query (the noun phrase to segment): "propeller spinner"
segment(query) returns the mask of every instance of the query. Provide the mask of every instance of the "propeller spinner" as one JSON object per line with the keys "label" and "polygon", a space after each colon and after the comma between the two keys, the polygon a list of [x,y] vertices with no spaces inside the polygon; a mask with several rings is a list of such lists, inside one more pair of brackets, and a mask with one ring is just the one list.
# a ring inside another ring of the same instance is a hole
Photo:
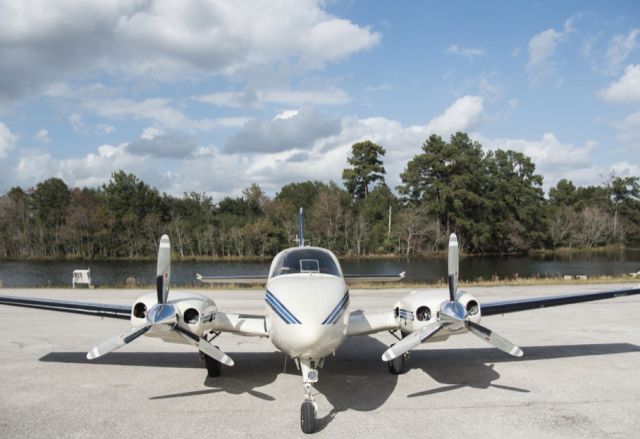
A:
{"label": "propeller spinner", "polygon": [[515,357],[520,357],[524,354],[519,347],[487,328],[470,320],[469,315],[464,305],[457,300],[458,290],[459,260],[459,251],[457,238],[456,234],[451,234],[449,240],[448,263],[448,282],[449,300],[442,303],[440,307],[440,311],[436,322],[412,333],[405,337],[385,352],[381,358],[385,361],[390,361],[404,354],[426,341],[444,328],[452,332],[458,331],[465,328],[486,342],[503,351]]}

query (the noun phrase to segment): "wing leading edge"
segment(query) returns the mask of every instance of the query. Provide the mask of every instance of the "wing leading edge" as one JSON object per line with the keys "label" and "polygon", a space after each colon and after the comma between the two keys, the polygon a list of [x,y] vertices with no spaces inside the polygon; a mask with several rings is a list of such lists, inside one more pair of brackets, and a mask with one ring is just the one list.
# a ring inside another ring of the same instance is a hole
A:
{"label": "wing leading edge", "polygon": [[5,296],[0,296],[0,304],[49,310],[81,314],[120,319],[130,319],[131,311],[131,307],[126,305],[105,304],[59,300],[53,300],[37,298],[32,298]]}
{"label": "wing leading edge", "polygon": [[628,289],[614,290],[610,291],[591,293],[530,298],[514,300],[500,301],[486,303],[481,305],[481,313],[483,317],[492,315],[509,313],[534,309],[579,303],[640,294],[640,288],[630,288]]}

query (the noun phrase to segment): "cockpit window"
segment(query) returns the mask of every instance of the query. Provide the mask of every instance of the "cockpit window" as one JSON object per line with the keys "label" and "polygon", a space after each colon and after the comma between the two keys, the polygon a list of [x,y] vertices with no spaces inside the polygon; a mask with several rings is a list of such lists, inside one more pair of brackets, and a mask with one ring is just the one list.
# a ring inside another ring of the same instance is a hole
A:
{"label": "cockpit window", "polygon": [[287,251],[281,255],[277,262],[272,275],[273,277],[281,275],[296,273],[322,273],[340,276],[340,272],[336,264],[330,254],[316,249],[301,248]]}
{"label": "cockpit window", "polygon": [[319,261],[315,259],[300,259],[300,272],[314,272],[319,273],[320,271],[319,265]]}

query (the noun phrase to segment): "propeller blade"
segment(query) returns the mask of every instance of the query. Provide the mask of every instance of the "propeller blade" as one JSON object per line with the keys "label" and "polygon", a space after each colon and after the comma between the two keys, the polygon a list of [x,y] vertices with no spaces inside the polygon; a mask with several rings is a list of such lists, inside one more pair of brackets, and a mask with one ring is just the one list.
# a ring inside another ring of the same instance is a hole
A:
{"label": "propeller blade", "polygon": [[122,334],[116,336],[91,349],[86,356],[87,360],[92,360],[111,352],[127,344],[139,337],[148,331],[152,325],[150,324],[146,324],[134,328]]}
{"label": "propeller blade", "polygon": [[228,366],[234,366],[234,361],[229,356],[203,338],[181,327],[176,326],[175,329],[186,341],[196,347],[210,357]]}
{"label": "propeller blade", "polygon": [[523,356],[523,352],[520,348],[496,333],[485,327],[473,322],[468,321],[467,324],[469,330],[475,335],[497,348],[513,356],[518,357]]}
{"label": "propeller blade", "polygon": [[459,264],[459,250],[457,237],[455,233],[452,233],[449,238],[448,257],[448,284],[450,296],[450,301],[455,301],[455,294],[458,288]]}
{"label": "propeller blade", "polygon": [[169,289],[170,279],[170,262],[171,254],[169,237],[165,234],[161,238],[158,252],[156,286],[158,303],[166,303]]}
{"label": "propeller blade", "polygon": [[389,361],[404,354],[417,346],[438,332],[443,326],[438,322],[425,327],[418,331],[413,332],[388,349],[382,356],[382,361]]}

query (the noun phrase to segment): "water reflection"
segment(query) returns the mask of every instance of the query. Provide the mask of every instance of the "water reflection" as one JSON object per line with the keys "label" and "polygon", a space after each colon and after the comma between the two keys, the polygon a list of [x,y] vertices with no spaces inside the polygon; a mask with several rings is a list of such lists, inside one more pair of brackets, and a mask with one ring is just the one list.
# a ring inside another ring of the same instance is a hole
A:
{"label": "water reflection", "polygon": [[[640,271],[640,244],[621,251],[602,253],[580,253],[563,256],[503,256],[465,257],[461,259],[461,276],[465,279],[491,279],[494,275],[503,278],[539,276],[543,277],[569,275],[614,276]],[[90,267],[94,283],[103,286],[120,286],[125,284],[128,278],[134,278],[138,283],[152,284],[156,268],[156,261],[96,261],[88,262],[66,261],[9,261],[0,263],[0,281],[4,287],[51,286],[71,286],[71,274],[74,269]],[[342,260],[343,271],[350,274],[395,273],[406,271],[407,281],[430,282],[444,280],[447,268],[447,260],[440,258],[427,258],[409,259],[400,258],[396,259],[381,259]],[[225,276],[240,275],[266,275],[270,262],[203,262],[185,261],[172,263],[172,280],[176,285],[185,286],[194,285],[196,273]]]}

